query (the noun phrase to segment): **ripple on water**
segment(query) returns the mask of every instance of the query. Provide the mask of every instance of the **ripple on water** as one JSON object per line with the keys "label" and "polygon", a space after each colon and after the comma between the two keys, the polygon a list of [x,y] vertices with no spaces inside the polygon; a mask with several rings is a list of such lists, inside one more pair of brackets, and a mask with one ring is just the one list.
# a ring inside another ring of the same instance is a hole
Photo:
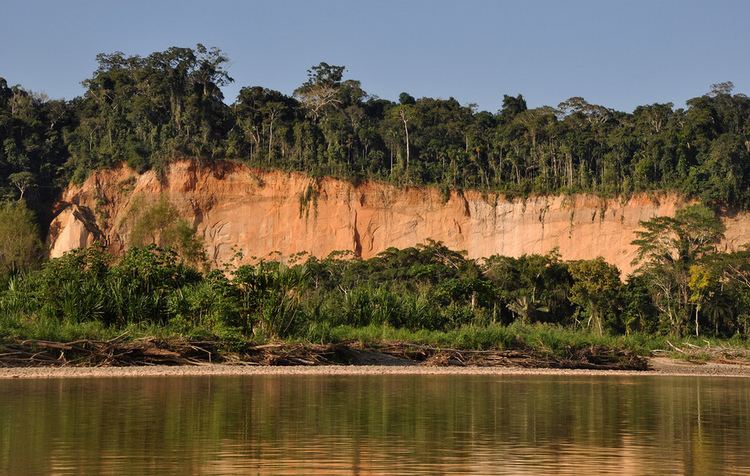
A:
{"label": "ripple on water", "polygon": [[750,472],[750,379],[679,377],[652,378],[592,376],[392,375],[373,376],[269,376],[38,380],[8,380],[0,383],[0,474],[90,474],[94,473],[141,474],[312,474],[423,474],[446,473],[477,474],[676,474],[746,474]]}

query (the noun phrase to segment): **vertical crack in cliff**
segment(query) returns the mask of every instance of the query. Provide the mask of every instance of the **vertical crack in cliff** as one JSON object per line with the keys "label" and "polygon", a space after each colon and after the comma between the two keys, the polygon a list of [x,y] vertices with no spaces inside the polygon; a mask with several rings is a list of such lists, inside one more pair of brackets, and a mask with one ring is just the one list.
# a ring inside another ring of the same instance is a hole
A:
{"label": "vertical crack in cliff", "polygon": [[468,200],[465,196],[463,192],[464,191],[460,191],[460,196],[463,202],[464,214],[467,217],[471,217],[470,209],[470,205]]}
{"label": "vertical crack in cliff", "polygon": [[355,209],[354,213],[353,228],[353,249],[354,253],[357,258],[361,258],[362,254],[362,247],[360,234],[358,228],[358,219],[357,212]]}

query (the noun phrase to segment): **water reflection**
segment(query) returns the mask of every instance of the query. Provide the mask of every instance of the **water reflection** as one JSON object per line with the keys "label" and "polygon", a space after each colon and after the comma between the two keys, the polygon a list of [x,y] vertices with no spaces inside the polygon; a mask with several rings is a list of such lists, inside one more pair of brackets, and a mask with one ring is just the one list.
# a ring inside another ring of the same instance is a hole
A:
{"label": "water reflection", "polygon": [[162,378],[11,381],[0,382],[0,472],[11,474],[163,473],[202,474],[270,473],[275,474],[471,473],[620,474],[738,474],[750,472],[750,381],[744,379],[597,377],[393,376],[290,376]]}

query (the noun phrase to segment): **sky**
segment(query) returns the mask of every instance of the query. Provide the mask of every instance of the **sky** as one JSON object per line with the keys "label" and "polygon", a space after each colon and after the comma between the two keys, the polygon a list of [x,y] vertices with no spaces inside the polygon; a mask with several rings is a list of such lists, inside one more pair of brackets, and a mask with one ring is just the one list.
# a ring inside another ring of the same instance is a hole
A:
{"label": "sky", "polygon": [[235,82],[223,89],[228,103],[234,100],[241,86],[260,85],[289,94],[306,79],[306,69],[322,61],[347,67],[345,78],[360,80],[367,93],[394,101],[403,90],[417,97],[454,97],[464,104],[475,103],[482,109],[496,112],[504,94],[523,94],[530,106],[555,105],[572,96],[582,96],[590,102],[630,112],[638,105],[670,101],[680,108],[686,99],[704,94],[714,82],[734,81],[735,91],[750,94],[750,1],[637,0],[560,0],[556,1],[410,0],[331,1],[105,0],[3,0],[0,10],[0,78],[55,98],[71,98],[84,93],[80,83],[96,69],[95,56],[102,51],[144,55],[173,46],[193,46],[197,43],[221,48],[230,58],[229,71]]}

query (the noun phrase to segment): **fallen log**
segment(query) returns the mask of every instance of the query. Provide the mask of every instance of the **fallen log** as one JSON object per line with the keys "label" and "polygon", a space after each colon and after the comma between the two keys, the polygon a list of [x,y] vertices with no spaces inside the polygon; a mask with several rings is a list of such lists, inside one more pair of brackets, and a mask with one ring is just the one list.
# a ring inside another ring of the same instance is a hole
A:
{"label": "fallen log", "polygon": [[366,347],[355,341],[332,344],[301,344],[276,343],[257,345],[247,344],[232,352],[220,352],[218,343],[203,341],[166,341],[154,339],[125,340],[123,335],[107,341],[80,340],[71,342],[53,342],[38,340],[23,340],[0,345],[0,366],[11,367],[26,366],[115,366],[160,365],[205,365],[217,362],[241,365],[317,366],[322,365],[408,365],[555,368],[614,370],[645,370],[649,367],[646,359],[630,352],[595,346],[568,350],[556,355],[528,349],[486,350],[467,350],[401,342],[386,342]]}

